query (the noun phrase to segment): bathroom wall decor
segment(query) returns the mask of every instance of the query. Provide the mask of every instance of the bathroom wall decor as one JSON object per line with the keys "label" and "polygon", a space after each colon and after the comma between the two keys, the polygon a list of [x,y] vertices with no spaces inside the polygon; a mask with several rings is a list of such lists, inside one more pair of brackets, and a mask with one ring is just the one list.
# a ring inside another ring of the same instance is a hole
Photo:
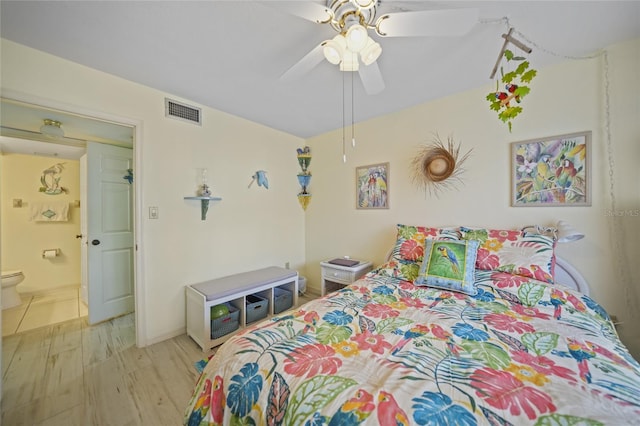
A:
{"label": "bathroom wall decor", "polygon": [[303,209],[305,211],[311,201],[311,194],[309,194],[307,190],[310,183],[311,175],[310,171],[308,169],[311,159],[310,148],[307,145],[303,148],[297,148],[297,156],[298,162],[301,168],[301,173],[298,173],[297,178],[303,190],[298,195],[298,200]]}
{"label": "bathroom wall decor", "polygon": [[39,189],[39,192],[43,192],[49,195],[58,195],[62,193],[68,193],[68,189],[60,185],[61,174],[64,169],[64,163],[57,163],[48,168],[44,170],[41,176],[40,181],[42,185]]}
{"label": "bathroom wall decor", "polygon": [[36,222],[65,222],[69,221],[69,203],[65,201],[57,201],[39,202],[36,201],[28,203],[30,204],[29,220]]}

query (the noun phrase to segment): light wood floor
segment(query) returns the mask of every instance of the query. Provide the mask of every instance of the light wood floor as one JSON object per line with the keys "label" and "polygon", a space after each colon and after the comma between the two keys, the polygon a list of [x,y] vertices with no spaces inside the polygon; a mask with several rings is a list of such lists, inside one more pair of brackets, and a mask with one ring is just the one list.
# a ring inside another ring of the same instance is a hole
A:
{"label": "light wood floor", "polygon": [[133,313],[92,327],[82,318],[3,338],[2,371],[2,425],[63,425],[68,426],[105,425],[182,425],[182,417],[197,377],[194,362],[207,356],[190,338],[184,335],[143,348],[136,348]]}
{"label": "light wood floor", "polygon": [[[193,363],[215,352],[204,352],[186,334],[143,348],[135,347],[135,330],[133,313],[95,326],[89,326],[85,317],[5,337],[2,346],[2,425],[9,426],[27,425],[32,426],[77,426],[180,425],[198,375]],[[298,307],[316,296],[308,295],[299,299]]]}

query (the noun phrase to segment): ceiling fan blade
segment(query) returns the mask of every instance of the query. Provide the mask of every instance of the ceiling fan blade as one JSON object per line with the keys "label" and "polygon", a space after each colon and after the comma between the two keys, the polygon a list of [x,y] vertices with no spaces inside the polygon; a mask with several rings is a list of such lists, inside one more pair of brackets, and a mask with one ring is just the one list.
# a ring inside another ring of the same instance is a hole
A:
{"label": "ceiling fan blade", "polygon": [[358,72],[364,87],[367,94],[372,95],[378,94],[385,88],[385,84],[382,75],[376,61],[367,66],[360,64]]}
{"label": "ceiling fan blade", "polygon": [[280,78],[280,80],[284,81],[297,79],[310,71],[324,60],[323,44],[319,44],[307,54],[299,61],[287,70]]}
{"label": "ceiling fan blade", "polygon": [[317,23],[328,23],[333,19],[334,15],[331,9],[318,3],[306,1],[267,1],[261,3],[267,6],[275,8],[289,14]]}
{"label": "ceiling fan blade", "polygon": [[382,15],[376,22],[376,30],[379,35],[387,37],[428,36],[462,36],[472,29],[474,25],[478,23],[479,9],[465,9],[434,10],[393,13]]}

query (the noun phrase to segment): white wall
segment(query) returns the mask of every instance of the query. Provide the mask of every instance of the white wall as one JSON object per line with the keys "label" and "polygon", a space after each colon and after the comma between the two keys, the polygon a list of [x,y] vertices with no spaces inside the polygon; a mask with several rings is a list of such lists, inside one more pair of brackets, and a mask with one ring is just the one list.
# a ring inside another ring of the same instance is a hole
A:
{"label": "white wall", "polygon": [[[1,231],[1,258],[4,270],[22,270],[26,277],[19,287],[19,293],[47,292],[61,287],[72,286],[80,287],[80,242],[75,236],[80,233],[80,219],[79,208],[73,207],[75,201],[80,199],[79,161],[75,160],[56,159],[48,157],[6,153],[0,154],[1,162],[0,168],[1,178],[0,194],[2,214]],[[65,222],[38,222],[30,220],[30,207],[33,202],[69,202],[69,220]],[[39,191],[42,171],[58,163],[63,163],[64,169],[60,176],[60,184],[69,191],[56,195],[48,195]],[[52,259],[42,259],[42,250],[60,248],[60,256]],[[13,199],[21,199],[24,207],[18,208],[13,207]]]}
{"label": "white wall", "polygon": [[[138,194],[142,227],[138,242],[143,260],[137,267],[142,270],[143,282],[137,284],[145,290],[143,328],[142,333],[150,343],[184,332],[185,324],[184,285],[264,266],[291,264],[291,268],[302,268],[304,264],[304,212],[298,204],[296,196],[298,192],[296,148],[305,145],[302,139],[202,106],[203,125],[199,126],[164,117],[164,98],[181,99],[2,39],[1,49],[2,74],[1,81],[2,93],[18,93],[78,109],[98,112],[139,121],[142,127],[142,141],[136,141],[135,150],[142,167],[134,172],[141,189]],[[201,221],[199,202],[183,200],[185,196],[195,195],[197,168],[209,168],[209,181],[215,195],[222,197],[222,201],[211,203],[206,221]],[[248,189],[252,174],[259,169],[266,169],[271,187],[267,190],[254,184]],[[149,206],[159,207],[159,220],[148,220]]]}
{"label": "white wall", "polygon": [[[512,134],[490,109],[484,96],[496,87],[491,81],[484,87],[435,101],[356,125],[357,145],[355,149],[347,148],[347,164],[342,163],[341,130],[308,140],[314,154],[312,193],[315,197],[307,213],[306,228],[306,255],[309,285],[317,291],[320,284],[319,261],[344,254],[381,263],[395,240],[395,225],[399,223],[434,226],[460,225],[494,227],[520,227],[530,224],[554,225],[560,218],[566,220],[587,234],[583,240],[559,246],[557,252],[582,270],[592,288],[592,296],[624,323],[620,329],[623,340],[640,359],[640,333],[634,326],[638,319],[638,281],[634,266],[640,257],[640,195],[639,188],[640,84],[637,71],[640,67],[640,39],[612,47],[608,53],[611,109],[611,129],[615,168],[616,216],[610,216],[611,205],[604,105],[603,58],[567,62],[541,71],[531,84],[531,93],[522,101],[523,113],[514,120]],[[588,130],[592,130],[592,207],[510,207],[510,143],[525,140]],[[418,189],[411,183],[410,164],[420,145],[428,142],[436,131],[443,139],[451,135],[456,142],[462,142],[462,152],[474,149],[465,165],[464,184],[457,189],[444,192],[437,198]],[[355,166],[390,161],[390,210],[355,210]],[[611,231],[613,225],[622,227],[616,238],[622,243],[620,251],[614,248]]]}

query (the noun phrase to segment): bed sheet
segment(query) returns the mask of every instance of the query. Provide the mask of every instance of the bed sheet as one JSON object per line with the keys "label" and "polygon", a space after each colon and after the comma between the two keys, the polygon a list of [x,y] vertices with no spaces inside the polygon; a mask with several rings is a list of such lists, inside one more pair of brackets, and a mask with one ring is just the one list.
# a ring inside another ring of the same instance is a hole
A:
{"label": "bed sheet", "polygon": [[474,296],[419,286],[383,275],[383,266],[348,287],[246,329],[222,345],[201,374],[185,414],[185,425],[229,424],[344,425],[373,424],[387,425],[408,424],[505,425],[636,424],[640,415],[640,367],[620,341],[606,311],[589,297],[563,287],[503,272],[477,271],[476,282],[478,294]]}

